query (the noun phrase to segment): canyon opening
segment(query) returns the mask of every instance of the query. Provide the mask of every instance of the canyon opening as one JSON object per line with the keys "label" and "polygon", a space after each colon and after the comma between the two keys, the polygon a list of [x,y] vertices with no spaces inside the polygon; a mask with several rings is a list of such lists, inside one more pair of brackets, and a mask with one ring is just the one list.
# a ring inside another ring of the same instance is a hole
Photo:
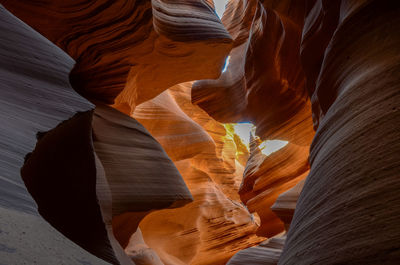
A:
{"label": "canyon opening", "polygon": [[87,265],[277,265],[346,264],[397,265],[400,261],[400,1],[358,0],[77,0],[0,0],[0,265],[46,264]]}

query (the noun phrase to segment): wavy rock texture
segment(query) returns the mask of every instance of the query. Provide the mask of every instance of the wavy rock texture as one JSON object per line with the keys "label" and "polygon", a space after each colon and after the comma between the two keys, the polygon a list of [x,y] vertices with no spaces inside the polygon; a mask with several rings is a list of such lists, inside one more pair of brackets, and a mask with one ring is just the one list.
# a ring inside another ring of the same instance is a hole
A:
{"label": "wavy rock texture", "polygon": [[203,152],[212,152],[213,141],[209,135],[204,131],[202,127],[195,122],[187,115],[180,108],[171,95],[169,91],[166,91],[155,98],[140,105],[135,109],[134,116],[140,123],[144,125],[161,144],[173,161],[177,161],[189,158]]}
{"label": "wavy rock texture", "polygon": [[[258,226],[254,218],[240,202],[237,194],[243,169],[236,157],[237,148],[234,140],[222,125],[215,121],[199,108],[190,103],[190,91],[191,83],[185,83],[173,87],[152,100],[138,106],[133,114],[160,142],[174,159],[179,171],[183,176],[194,198],[194,202],[178,209],[157,211],[146,216],[140,224],[141,229],[145,243],[159,255],[163,263],[172,265],[183,264],[225,264],[229,258],[241,249],[250,247],[265,239],[255,236],[255,232]],[[127,248],[135,249],[139,244],[133,239]],[[181,141],[174,142],[175,137]]]}
{"label": "wavy rock texture", "polygon": [[[68,80],[68,75],[73,66],[74,61],[57,47],[0,6],[0,75],[1,83],[0,96],[1,128],[0,133],[1,151],[0,163],[1,175],[0,179],[1,243],[0,262],[6,264],[60,264],[105,263],[70,242],[67,237],[85,249],[111,263],[117,263],[115,255],[112,250],[96,196],[96,173],[93,152],[91,146],[91,114],[94,106],[77,94],[71,87]],[[51,227],[40,217],[39,212],[57,231]],[[43,253],[55,253],[52,255],[43,255]]]}
{"label": "wavy rock texture", "polygon": [[220,123],[216,121],[208,115],[201,109],[191,103],[191,88],[192,83],[184,83],[171,88],[170,92],[173,97],[182,110],[196,122],[211,137],[212,141],[211,148],[204,149],[202,153],[198,154],[192,162],[199,169],[206,172],[219,186],[226,196],[234,200],[240,200],[237,191],[239,187],[242,177],[244,161],[249,156],[247,149],[243,145],[240,139],[231,131]]}
{"label": "wavy rock texture", "polygon": [[[294,187],[283,193],[279,195],[279,196],[275,202],[271,207],[271,210],[283,221],[285,226],[285,230],[288,231],[296,208],[297,202],[298,199],[303,188],[305,179],[302,179],[301,181],[297,183]],[[307,174],[308,176],[308,171]]]}
{"label": "wavy rock texture", "polygon": [[250,212],[257,212],[261,220],[261,225],[257,231],[257,235],[269,237],[275,235],[284,230],[284,225],[280,219],[276,216],[270,208],[281,193],[293,187],[298,182],[307,176],[309,167],[308,162],[308,147],[298,146],[290,143],[281,149],[266,157],[258,148],[254,140],[251,150],[250,157],[247,163],[242,182],[239,192],[241,200],[246,204]]}
{"label": "wavy rock texture", "polygon": [[[295,7],[290,6],[293,2],[264,1],[264,5],[257,1],[230,1],[222,21],[234,39],[234,48],[231,52],[227,69],[218,80],[203,80],[196,82],[193,86],[193,96],[192,101],[197,104],[218,121],[225,122],[251,121],[257,128],[256,133],[263,139],[277,139],[286,140],[301,145],[308,145],[313,135],[310,107],[305,88],[305,79],[301,66],[299,56],[302,23],[300,17],[302,13]],[[302,1],[298,1],[300,5]]]}
{"label": "wavy rock texture", "polygon": [[[224,264],[236,253],[228,264],[277,264],[318,264],[397,264],[400,259],[400,197],[399,193],[400,151],[399,136],[400,112],[399,65],[400,43],[400,3],[396,1],[361,0],[278,0],[230,0],[221,24],[214,11],[212,1],[122,0],[73,1],[47,0],[41,1],[1,0],[5,7],[45,36],[40,35],[1,7],[0,26],[0,121],[0,173],[0,263],[79,264],[103,264],[93,254],[112,264]],[[223,124],[250,120],[257,128],[256,134],[263,140],[274,139],[290,141],[287,146],[267,157],[260,152],[259,141],[253,140],[249,152],[230,125]],[[227,70],[220,75],[224,60],[229,54]],[[289,229],[283,253],[281,250],[286,234],[278,234]],[[314,134],[313,127],[317,130],[308,155],[308,147]],[[82,96],[93,101],[97,107],[87,101]],[[91,253],[87,253],[68,239]]]}
{"label": "wavy rock texture", "polygon": [[[243,264],[254,264],[273,265],[278,263],[281,254],[286,240],[286,231],[289,230],[299,196],[304,184],[304,179],[303,179],[292,188],[287,191],[280,194],[276,201],[270,208],[279,218],[284,224],[285,231],[261,243],[257,246],[242,250],[237,253],[229,260],[228,265]],[[304,175],[300,178],[306,177]]]}
{"label": "wavy rock texture", "polygon": [[228,265],[240,265],[244,264],[261,265],[274,265],[278,263],[284,244],[286,237],[285,235],[279,235],[269,239],[257,246],[246,249],[239,252],[229,260]]}
{"label": "wavy rock texture", "polygon": [[85,1],[76,1],[69,3],[60,0],[26,1],[2,0],[4,6],[70,55],[77,62],[71,76],[71,81],[75,89],[87,98],[99,100],[106,103],[115,103],[117,108],[126,113],[131,113],[136,105],[154,97],[169,87],[178,83],[192,80],[218,77],[223,65],[223,60],[231,48],[232,40],[213,10],[206,2],[194,0],[179,1],[173,2],[165,0],[140,1],[132,0],[113,1],[109,0]]}
{"label": "wavy rock texture", "polygon": [[[323,1],[317,1],[307,14],[303,42],[303,61],[310,60],[309,71],[319,71],[314,86],[310,85],[313,102],[315,123],[318,127],[310,152],[311,169],[298,202],[296,211],[279,264],[397,264],[400,258],[400,232],[399,228],[400,212],[399,178],[400,164],[399,126],[400,122],[399,56],[400,40],[399,32],[400,18],[400,3],[396,1],[337,1],[333,6]],[[317,53],[313,49],[321,39],[327,42],[326,49]],[[334,30],[321,30],[326,28],[334,28]]]}
{"label": "wavy rock texture", "polygon": [[178,171],[159,144],[142,125],[132,118],[106,105],[97,104],[93,119],[93,134],[95,151],[103,167],[112,199],[112,222],[114,234],[122,247],[126,247],[131,236],[135,232],[140,221],[148,212],[158,209],[180,207],[193,200],[192,196]]}
{"label": "wavy rock texture", "polygon": [[[25,258],[26,254],[14,254],[18,248],[3,245],[7,253],[3,260],[8,263],[32,261],[64,263],[55,261],[62,246],[70,244],[64,237],[57,233],[49,234],[49,229],[40,218],[38,213],[55,228],[71,240],[86,250],[112,264],[133,264],[120,247],[127,245],[130,236],[135,232],[139,222],[145,214],[154,209],[179,207],[191,201],[192,197],[179,173],[160,145],[139,123],[130,117],[108,106],[98,103],[92,120],[94,105],[79,96],[70,86],[68,76],[75,61],[39,34],[14,17],[2,8],[1,24],[2,30],[2,91],[4,99],[2,113],[6,125],[2,131],[3,151],[2,172],[7,174],[3,179],[2,192],[2,206],[18,211],[14,213],[4,210],[7,215],[18,216],[20,211],[31,214],[27,219],[40,227],[25,225],[30,229],[38,229],[29,233],[28,242],[37,242],[31,236],[41,231],[49,237],[46,242],[54,245],[49,246],[56,258],[48,259],[35,257]],[[70,245],[64,250],[76,255],[67,259],[73,263],[96,261],[94,257]],[[29,248],[24,251],[34,253],[35,249]],[[13,135],[11,129],[22,133]],[[12,225],[6,221],[7,231]],[[11,147],[20,142],[18,149]],[[18,175],[21,167],[22,180]],[[92,143],[92,124],[94,141]]]}

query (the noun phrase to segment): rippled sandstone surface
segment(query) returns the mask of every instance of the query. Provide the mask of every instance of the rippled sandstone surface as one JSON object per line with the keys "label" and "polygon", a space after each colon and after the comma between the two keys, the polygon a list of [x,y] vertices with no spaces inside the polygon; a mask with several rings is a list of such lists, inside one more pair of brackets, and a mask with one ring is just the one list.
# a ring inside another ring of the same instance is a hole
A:
{"label": "rippled sandstone surface", "polygon": [[[131,264],[145,265],[300,264],[397,264],[400,259],[400,140],[400,49],[400,2],[371,0],[263,0],[230,0],[221,21],[213,10],[217,5],[211,0],[147,0],[45,1],[1,0],[0,12],[0,264]],[[267,156],[263,151],[266,140],[284,140],[290,143]],[[232,124],[251,121],[256,132],[238,132]]]}

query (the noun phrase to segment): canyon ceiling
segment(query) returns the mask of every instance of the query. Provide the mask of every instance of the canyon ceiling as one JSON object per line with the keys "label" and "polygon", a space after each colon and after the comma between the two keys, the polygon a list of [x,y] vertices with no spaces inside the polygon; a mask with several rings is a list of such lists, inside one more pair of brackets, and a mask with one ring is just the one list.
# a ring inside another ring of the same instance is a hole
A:
{"label": "canyon ceiling", "polygon": [[400,0],[229,0],[221,20],[215,11],[222,5],[208,0],[0,0],[0,265],[44,264],[219,265],[400,264]]}

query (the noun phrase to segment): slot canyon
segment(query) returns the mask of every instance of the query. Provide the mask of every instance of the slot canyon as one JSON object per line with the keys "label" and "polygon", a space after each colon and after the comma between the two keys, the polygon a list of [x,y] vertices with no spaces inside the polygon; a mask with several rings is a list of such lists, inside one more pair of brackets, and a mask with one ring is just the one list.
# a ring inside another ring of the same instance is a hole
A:
{"label": "slot canyon", "polygon": [[0,0],[0,265],[259,265],[400,264],[400,1],[396,0]]}

